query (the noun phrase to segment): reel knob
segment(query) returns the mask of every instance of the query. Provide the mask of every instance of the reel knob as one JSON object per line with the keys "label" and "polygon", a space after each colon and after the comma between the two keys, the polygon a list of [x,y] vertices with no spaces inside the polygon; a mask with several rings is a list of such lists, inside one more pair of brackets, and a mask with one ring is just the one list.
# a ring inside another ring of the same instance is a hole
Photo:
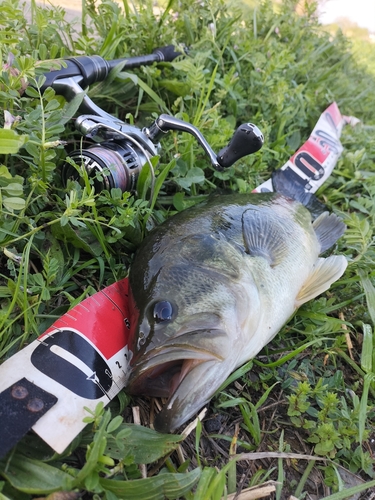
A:
{"label": "reel knob", "polygon": [[250,123],[246,123],[239,126],[228,145],[219,152],[217,156],[217,161],[222,168],[227,168],[234,164],[239,159],[247,155],[257,152],[262,146],[264,142],[264,137],[258,127]]}

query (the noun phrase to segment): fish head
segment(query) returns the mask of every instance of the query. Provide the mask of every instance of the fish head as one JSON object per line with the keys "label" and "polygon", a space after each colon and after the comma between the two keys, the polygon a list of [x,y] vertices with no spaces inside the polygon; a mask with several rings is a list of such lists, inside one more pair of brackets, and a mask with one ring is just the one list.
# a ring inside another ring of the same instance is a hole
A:
{"label": "fish head", "polygon": [[[213,243],[204,241],[208,238],[191,237],[189,241],[191,245],[190,251],[185,244],[183,251],[169,253],[169,257],[155,268],[152,257],[142,270],[136,261],[133,267],[130,282],[139,315],[138,323],[131,345],[133,356],[131,363],[132,369],[127,389],[129,393],[168,398],[167,402],[157,417],[154,424],[156,429],[163,432],[172,431],[181,425],[206,403],[234,369],[242,348],[241,320],[252,316],[256,327],[259,320],[259,298],[257,288],[253,282],[252,307],[244,296],[249,297],[249,284],[244,295],[237,265],[233,256],[224,265],[225,249],[212,249],[210,261],[201,252],[201,258],[197,259],[195,254],[196,246]],[[138,286],[142,275],[143,286]],[[186,258],[187,254],[193,255],[193,259]]]}

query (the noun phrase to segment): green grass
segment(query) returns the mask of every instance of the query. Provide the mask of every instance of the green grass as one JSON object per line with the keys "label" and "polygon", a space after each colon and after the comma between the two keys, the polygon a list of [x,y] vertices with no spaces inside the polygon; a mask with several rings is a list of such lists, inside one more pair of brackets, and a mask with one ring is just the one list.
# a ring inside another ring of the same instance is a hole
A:
{"label": "green grass", "polygon": [[[373,450],[375,387],[374,329],[375,315],[374,265],[375,189],[375,77],[352,55],[350,42],[342,35],[327,35],[316,22],[311,5],[302,16],[295,15],[296,0],[285,0],[275,13],[271,1],[260,2],[255,10],[250,6],[213,1],[194,2],[187,0],[163,2],[160,16],[154,16],[150,2],[124,2],[123,8],[107,0],[96,6],[92,0],[83,3],[86,21],[82,27],[67,24],[62,8],[40,8],[31,2],[31,20],[26,20],[21,2],[0,0],[0,48],[3,67],[0,79],[0,106],[11,114],[0,118],[0,155],[0,357],[3,361],[40,335],[54,320],[85,297],[125,276],[134,252],[148,228],[219,188],[247,193],[270,176],[273,169],[282,165],[308,136],[321,113],[334,99],[344,114],[359,117],[363,125],[343,130],[342,141],[345,149],[332,176],[318,193],[327,206],[345,219],[348,229],[334,251],[345,254],[349,262],[348,271],[327,293],[303,307],[256,359],[237,371],[211,402],[205,422],[188,437],[160,436],[146,428],[129,425],[131,405],[139,404],[146,427],[151,403],[146,400],[131,401],[123,395],[113,401],[107,411],[100,407],[88,419],[88,426],[60,457],[33,434],[27,435],[0,465],[0,499],[26,500],[60,491],[93,495],[95,499],[178,498],[218,499],[234,490],[277,480],[276,498],[316,494],[321,498],[340,499],[375,486]],[[146,178],[139,198],[116,191],[96,193],[88,181],[61,186],[60,171],[65,154],[81,141],[71,123],[79,102],[67,104],[49,88],[42,96],[38,89],[44,70],[43,60],[73,55],[94,54],[114,58],[150,53],[154,48],[172,43],[189,45],[189,55],[171,63],[118,73],[114,78],[90,87],[90,97],[108,112],[143,127],[163,110],[197,125],[216,152],[227,144],[239,122],[255,122],[266,136],[265,148],[222,173],[213,170],[196,142],[183,133],[169,134],[163,141],[163,152],[156,170],[157,187],[150,209]],[[149,477],[141,478],[140,466],[145,466]]]}

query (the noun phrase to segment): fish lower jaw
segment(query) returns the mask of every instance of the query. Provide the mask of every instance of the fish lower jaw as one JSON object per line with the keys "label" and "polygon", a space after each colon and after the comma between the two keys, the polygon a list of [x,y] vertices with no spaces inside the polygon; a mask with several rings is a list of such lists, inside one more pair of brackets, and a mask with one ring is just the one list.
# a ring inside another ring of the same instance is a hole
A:
{"label": "fish lower jaw", "polygon": [[[183,362],[180,373],[173,376],[171,380],[170,391],[170,398],[174,394],[181,383],[190,371],[204,361],[200,360],[188,359]],[[167,409],[171,409],[172,404],[170,400],[167,404]]]}
{"label": "fish lower jaw", "polygon": [[130,376],[128,392],[135,395],[143,395],[153,397],[162,397],[170,400],[183,380],[192,369],[207,360],[205,359],[187,358],[168,361],[160,363],[145,370],[141,370]]}
{"label": "fish lower jaw", "polygon": [[[213,361],[212,358],[207,364],[207,360],[197,359],[185,359],[165,363],[146,371],[130,382],[129,393],[138,395],[142,394],[152,397],[161,397],[166,399],[161,410],[155,418],[154,423],[154,427],[158,432],[167,433],[172,432],[185,422],[205,404],[205,400],[192,405],[189,401],[182,402],[186,393],[186,384],[195,386],[195,382],[199,383],[203,377],[198,376],[201,369],[205,370],[205,365],[217,364],[218,360]],[[199,391],[200,396],[203,393]]]}

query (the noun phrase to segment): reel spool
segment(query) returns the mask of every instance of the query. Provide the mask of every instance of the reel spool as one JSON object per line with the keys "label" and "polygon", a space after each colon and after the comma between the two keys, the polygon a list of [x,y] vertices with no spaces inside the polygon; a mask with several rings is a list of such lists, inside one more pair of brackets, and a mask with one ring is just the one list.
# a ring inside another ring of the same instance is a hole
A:
{"label": "reel spool", "polygon": [[[97,193],[103,190],[109,191],[113,188],[120,188],[123,192],[127,191],[134,192],[136,189],[137,178],[143,166],[148,160],[140,149],[125,140],[119,141],[109,140],[90,146],[87,148],[73,151],[69,156],[76,165],[86,170],[89,177],[93,182],[95,189]],[[69,179],[80,181],[81,176],[76,167],[69,162],[65,162],[62,167],[61,174],[64,185],[66,186]]]}

